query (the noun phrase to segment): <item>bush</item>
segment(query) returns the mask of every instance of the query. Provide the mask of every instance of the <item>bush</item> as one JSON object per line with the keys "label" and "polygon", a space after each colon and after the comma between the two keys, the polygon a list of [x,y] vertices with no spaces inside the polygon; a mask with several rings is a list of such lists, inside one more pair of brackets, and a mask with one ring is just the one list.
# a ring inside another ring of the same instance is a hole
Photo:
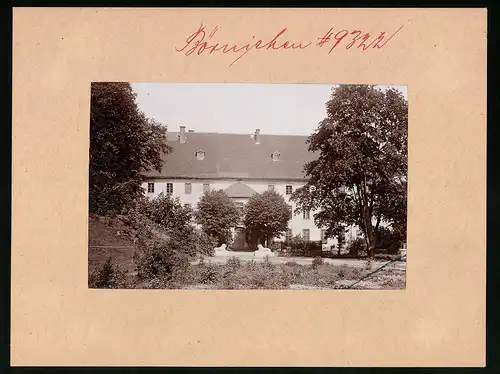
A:
{"label": "bush", "polygon": [[261,263],[261,267],[265,269],[271,269],[271,270],[275,268],[275,265],[270,261],[269,257],[265,257]]}
{"label": "bush", "polygon": [[239,258],[235,257],[232,257],[228,259],[226,264],[228,268],[234,271],[242,267],[241,261]]}
{"label": "bush", "polygon": [[324,259],[321,257],[315,257],[312,262],[312,266],[315,270],[318,266],[320,266],[324,264]]}
{"label": "bush", "polygon": [[90,272],[89,275],[89,288],[119,288],[125,284],[126,280],[126,276],[125,272],[120,269],[113,262],[112,258],[110,256],[98,269]]}
{"label": "bush", "polygon": [[340,279],[344,279],[346,277],[348,268],[347,265],[342,265],[337,273]]}
{"label": "bush", "polygon": [[243,285],[237,274],[231,271],[227,271],[229,272],[224,273],[222,281],[218,284],[218,288],[223,289],[238,289],[242,287]]}
{"label": "bush", "polygon": [[184,271],[189,265],[187,255],[176,248],[177,243],[170,240],[161,244],[157,244],[153,248],[147,249],[138,262],[138,277],[142,280],[150,280],[156,278],[171,280],[175,272],[176,273]]}
{"label": "bush", "polygon": [[283,245],[285,248],[289,248],[290,252],[295,255],[302,256],[308,256],[316,254],[322,254],[322,241],[306,241],[302,239],[298,234],[290,240],[284,242]]}
{"label": "bush", "polygon": [[279,280],[282,287],[287,288],[295,281],[297,277],[295,276],[296,274],[292,272],[288,269],[286,267],[282,266],[280,269]]}
{"label": "bush", "polygon": [[364,253],[366,252],[366,244],[363,238],[356,238],[347,244],[346,249],[350,255],[355,256],[360,256]]}
{"label": "bush", "polygon": [[277,289],[281,288],[281,278],[279,277],[279,273],[276,272],[274,266],[263,265],[263,266],[257,268],[251,275],[251,288],[264,289]]}
{"label": "bush", "polygon": [[210,262],[202,269],[201,280],[202,284],[211,284],[216,283],[219,279],[220,275],[219,273],[216,265]]}
{"label": "bush", "polygon": [[136,238],[136,246],[141,250],[147,251],[150,248],[157,246],[166,241],[171,241],[173,246],[177,251],[182,252],[192,257],[198,254],[213,255],[213,250],[216,246],[215,240],[202,231],[193,227],[190,222],[191,216],[191,212],[190,208],[183,207],[178,199],[175,200],[168,196],[161,195],[150,201],[147,199],[142,199],[137,202],[135,206],[120,216],[121,221],[131,228],[131,235]]}
{"label": "bush", "polygon": [[386,253],[391,254],[397,254],[400,248],[403,243],[403,239],[400,234],[394,231],[384,227],[379,227],[377,231],[376,236],[375,246],[376,248],[385,250]]}
{"label": "bush", "polygon": [[217,244],[217,240],[213,237],[210,236],[204,232],[200,230],[194,229],[190,234],[187,241],[186,246],[192,246],[193,249],[191,255],[195,254],[199,254],[207,256],[213,256],[215,252],[215,248]]}
{"label": "bush", "polygon": [[248,271],[252,271],[256,270],[257,266],[257,263],[253,259],[250,261],[246,262],[244,266]]}

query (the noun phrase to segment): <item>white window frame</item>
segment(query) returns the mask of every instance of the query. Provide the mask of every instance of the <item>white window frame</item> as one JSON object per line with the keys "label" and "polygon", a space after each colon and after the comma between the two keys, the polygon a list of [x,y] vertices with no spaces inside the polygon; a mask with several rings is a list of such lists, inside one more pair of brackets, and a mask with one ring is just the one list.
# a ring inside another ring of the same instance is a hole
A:
{"label": "white window frame", "polygon": [[203,150],[199,150],[196,152],[196,156],[197,160],[203,160],[205,155],[205,152]]}
{"label": "white window frame", "polygon": [[[308,241],[310,241],[310,229],[304,229],[303,228],[302,233],[303,240]],[[308,235],[307,236],[307,240],[306,237],[306,231]]]}

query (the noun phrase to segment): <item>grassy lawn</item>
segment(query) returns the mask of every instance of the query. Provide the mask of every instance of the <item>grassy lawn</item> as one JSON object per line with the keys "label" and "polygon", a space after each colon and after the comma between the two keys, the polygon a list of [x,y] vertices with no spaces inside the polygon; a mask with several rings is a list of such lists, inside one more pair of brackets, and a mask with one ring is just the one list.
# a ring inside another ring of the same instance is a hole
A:
{"label": "grassy lawn", "polygon": [[[116,288],[153,289],[176,289],[199,290],[215,289],[222,290],[249,289],[284,289],[309,290],[332,289],[345,289],[361,278],[375,269],[369,269],[344,265],[337,266],[326,263],[314,265],[301,265],[291,261],[280,264],[274,264],[269,261],[242,261],[237,258],[229,258],[226,263],[214,263],[210,261],[203,261],[198,264],[190,264],[180,271],[177,271],[168,278],[143,281],[139,280],[136,273],[130,266],[131,262],[121,262],[119,265],[123,271],[121,285]],[[405,270],[393,268],[385,268],[370,276],[353,287],[353,289],[405,289]]]}
{"label": "grassy lawn", "polygon": [[[255,262],[242,262],[232,257],[226,264],[203,263],[199,265],[191,265],[184,277],[180,279],[178,283],[171,285],[175,288],[192,289],[338,289],[345,288],[371,271],[367,269],[347,266],[335,266],[327,263],[318,265],[300,265],[292,261],[281,264],[273,264],[269,261]],[[405,289],[405,274],[402,270],[390,269],[383,269],[365,281],[360,282],[354,289]]]}

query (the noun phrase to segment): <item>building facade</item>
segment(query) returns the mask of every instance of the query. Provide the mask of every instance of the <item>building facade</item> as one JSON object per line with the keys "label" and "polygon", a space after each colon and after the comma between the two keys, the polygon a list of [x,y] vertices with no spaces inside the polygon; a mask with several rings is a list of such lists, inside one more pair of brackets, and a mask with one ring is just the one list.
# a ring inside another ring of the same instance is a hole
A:
{"label": "building facade", "polygon": [[[314,158],[314,154],[307,151],[306,136],[270,135],[260,134],[259,128],[251,135],[238,134],[196,133],[181,126],[179,133],[167,133],[167,143],[171,148],[171,152],[164,155],[164,165],[161,172],[149,172],[143,185],[146,196],[154,197],[162,193],[178,197],[182,203],[195,208],[203,193],[212,190],[224,190],[240,209],[253,194],[273,190],[282,195],[292,211],[292,215],[287,233],[276,240],[283,241],[288,237],[299,235],[305,240],[322,241],[324,250],[328,250],[336,243],[335,239],[325,239],[324,232],[314,224],[314,211],[294,214],[296,206],[290,199],[292,192],[305,184],[303,168],[306,163]],[[234,234],[233,250],[251,250],[245,240],[244,227],[237,227]],[[351,237],[357,236],[354,227],[347,235]]]}

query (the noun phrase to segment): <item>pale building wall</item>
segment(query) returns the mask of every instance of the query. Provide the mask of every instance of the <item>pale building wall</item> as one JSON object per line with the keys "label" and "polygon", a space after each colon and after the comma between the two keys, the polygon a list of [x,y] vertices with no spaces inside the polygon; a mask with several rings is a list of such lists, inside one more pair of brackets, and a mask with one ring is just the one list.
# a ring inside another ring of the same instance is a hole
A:
{"label": "pale building wall", "polygon": [[[226,189],[238,181],[237,179],[211,180],[154,179],[146,182],[142,185],[145,191],[145,195],[152,198],[158,196],[162,191],[165,195],[167,191],[167,183],[172,183],[173,187],[172,197],[179,197],[182,204],[189,204],[194,208],[203,194],[203,184],[209,184],[211,190],[216,189]],[[292,185],[292,192],[305,184],[301,182],[275,181],[266,180],[266,181],[244,180],[241,181],[258,193],[268,190],[268,185],[274,185],[275,191],[281,194],[286,200],[287,204],[292,205],[293,212],[296,207],[295,203],[290,202],[290,195],[286,195],[286,185]],[[304,229],[310,229],[310,240],[315,241],[321,240],[321,231],[314,223],[314,212],[310,211],[309,219],[304,218],[302,213],[293,215],[289,223],[289,227],[292,231],[292,236],[302,235]],[[347,235],[347,239],[356,237],[356,229],[353,227]],[[338,243],[335,239],[329,239],[324,249],[329,249],[331,245]],[[186,195],[185,183],[191,183],[191,193]],[[154,192],[149,194],[148,190],[148,183],[154,183]],[[237,198],[233,201],[246,203],[249,199],[241,198]],[[286,236],[283,236],[277,240],[284,240]]]}

